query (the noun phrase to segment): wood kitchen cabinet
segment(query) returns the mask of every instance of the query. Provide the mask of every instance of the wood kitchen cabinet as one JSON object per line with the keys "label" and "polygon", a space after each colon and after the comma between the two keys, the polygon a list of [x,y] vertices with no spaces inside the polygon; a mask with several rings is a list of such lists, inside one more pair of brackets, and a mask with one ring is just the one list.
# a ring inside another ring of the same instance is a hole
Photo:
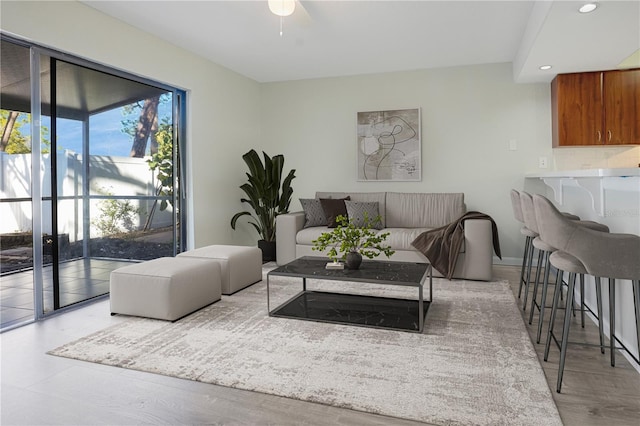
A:
{"label": "wood kitchen cabinet", "polygon": [[640,144],[640,69],[564,74],[559,74],[551,83],[553,147]]}

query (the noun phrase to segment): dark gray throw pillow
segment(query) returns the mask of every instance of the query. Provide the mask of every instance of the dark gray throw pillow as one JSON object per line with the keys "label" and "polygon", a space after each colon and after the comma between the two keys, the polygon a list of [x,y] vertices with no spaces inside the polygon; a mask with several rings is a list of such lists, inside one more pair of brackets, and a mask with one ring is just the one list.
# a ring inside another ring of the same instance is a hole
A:
{"label": "dark gray throw pillow", "polygon": [[342,199],[320,199],[320,202],[324,211],[327,221],[327,225],[329,228],[333,228],[337,227],[336,218],[340,215],[347,217],[347,213],[345,204],[345,200],[350,200],[350,195]]}
{"label": "dark gray throw pillow", "polygon": [[299,199],[303,209],[305,216],[305,221],[304,228],[320,226],[327,226],[327,219],[319,199]]}
{"label": "dark gray throw pillow", "polygon": [[350,223],[352,223],[357,227],[363,227],[365,222],[365,213],[368,218],[369,223],[371,228],[376,229],[383,229],[381,221],[375,222],[374,221],[379,215],[379,202],[367,202],[345,201],[345,204]]}

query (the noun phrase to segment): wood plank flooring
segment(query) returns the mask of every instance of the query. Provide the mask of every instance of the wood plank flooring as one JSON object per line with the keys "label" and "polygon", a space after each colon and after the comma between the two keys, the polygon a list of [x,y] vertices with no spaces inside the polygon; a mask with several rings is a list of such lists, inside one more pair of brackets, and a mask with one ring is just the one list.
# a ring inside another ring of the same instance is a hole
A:
{"label": "wood plank flooring", "polygon": [[[540,345],[535,343],[538,323],[537,310],[532,325],[528,325],[529,313],[529,306],[526,313],[521,310],[525,324],[536,351],[564,424],[569,425],[640,425],[640,374],[618,350],[616,357],[616,366],[611,368],[608,349],[603,356],[598,347],[575,345],[568,345],[561,395],[556,392],[556,385],[558,369],[559,351],[552,342],[548,362],[543,362],[544,346],[550,313],[550,309],[546,311]],[[571,324],[570,341],[594,343],[599,343],[598,326],[586,317],[584,330],[580,326],[579,312]],[[509,279],[513,293],[517,297],[519,282],[520,267],[506,266],[494,266],[494,279]],[[563,317],[559,314],[555,326],[560,331]],[[549,291],[547,306],[551,306],[553,292]],[[522,308],[522,299],[518,299],[518,305]],[[528,297],[531,301],[532,288]]]}
{"label": "wood plank flooring", "polygon": [[[0,376],[1,388],[0,423],[4,425],[33,424],[108,424],[115,425],[138,424],[298,425],[415,425],[419,423],[257,393],[49,356],[44,352],[67,342],[124,320],[120,316],[110,317],[108,300],[102,300],[86,307],[4,333],[0,337],[1,353]],[[599,425],[604,424],[637,425],[640,417],[640,374],[620,355],[615,369],[608,365],[608,355],[601,355],[598,348],[570,346],[562,395],[555,392],[558,351],[552,349],[549,363],[541,362],[564,422],[568,425]],[[513,291],[517,293],[519,267],[495,266],[495,277],[510,280]],[[597,338],[597,327],[589,321],[584,330],[574,326],[571,334],[576,338]],[[541,360],[544,345],[535,345]],[[533,325],[527,327],[534,339],[536,320]]]}

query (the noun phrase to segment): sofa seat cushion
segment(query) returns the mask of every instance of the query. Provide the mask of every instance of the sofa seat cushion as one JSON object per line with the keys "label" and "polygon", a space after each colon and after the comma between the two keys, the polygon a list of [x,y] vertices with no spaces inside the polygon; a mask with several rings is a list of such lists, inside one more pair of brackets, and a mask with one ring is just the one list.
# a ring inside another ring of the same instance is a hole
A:
{"label": "sofa seat cushion", "polygon": [[296,243],[302,245],[313,245],[312,241],[320,237],[321,234],[327,232],[332,232],[334,228],[330,228],[327,226],[319,226],[313,227],[305,228],[299,231],[296,236]]}
{"label": "sofa seat cushion", "polygon": [[[384,233],[388,231],[389,235],[386,240],[386,244],[390,246],[394,250],[407,250],[415,251],[415,248],[411,244],[420,234],[430,229],[431,228],[386,228],[375,232],[378,233]],[[306,245],[311,246],[313,245],[312,241],[317,239],[323,232],[332,232],[333,229],[326,226],[305,228],[299,231],[296,236],[296,243],[299,245]],[[465,252],[465,243],[463,242],[460,253]]]}
{"label": "sofa seat cushion", "polygon": [[388,231],[389,235],[386,239],[386,244],[390,246],[394,250],[415,250],[411,244],[412,241],[424,232],[428,230],[428,228],[385,228],[377,233],[384,233]]}

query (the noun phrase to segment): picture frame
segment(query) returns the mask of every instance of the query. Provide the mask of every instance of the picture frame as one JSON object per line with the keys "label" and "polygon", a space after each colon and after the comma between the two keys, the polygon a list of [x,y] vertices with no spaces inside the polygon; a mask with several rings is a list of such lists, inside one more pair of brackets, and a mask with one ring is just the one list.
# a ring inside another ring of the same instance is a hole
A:
{"label": "picture frame", "polygon": [[421,111],[419,107],[410,109],[401,109],[374,111],[357,112],[357,181],[392,181],[396,182],[407,181],[422,181],[421,158]]}

